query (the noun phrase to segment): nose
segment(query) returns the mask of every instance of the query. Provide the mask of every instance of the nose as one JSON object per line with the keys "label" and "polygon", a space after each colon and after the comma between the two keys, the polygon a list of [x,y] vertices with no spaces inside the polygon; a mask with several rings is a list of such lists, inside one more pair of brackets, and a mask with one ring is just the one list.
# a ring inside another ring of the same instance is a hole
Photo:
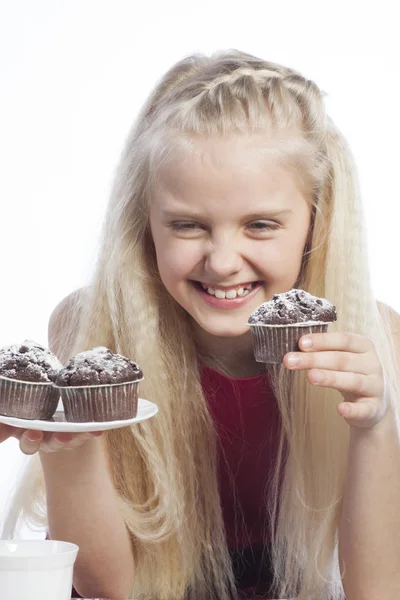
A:
{"label": "nose", "polygon": [[234,237],[227,236],[222,239],[210,241],[206,255],[205,262],[205,270],[209,276],[213,278],[217,282],[224,282],[229,280],[229,277],[237,273],[241,270],[243,264],[243,260],[239,246]]}

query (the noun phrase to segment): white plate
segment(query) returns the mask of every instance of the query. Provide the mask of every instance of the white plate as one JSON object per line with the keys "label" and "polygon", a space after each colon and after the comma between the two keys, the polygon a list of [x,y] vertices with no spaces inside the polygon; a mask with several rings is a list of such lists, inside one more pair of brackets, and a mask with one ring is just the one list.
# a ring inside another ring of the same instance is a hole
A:
{"label": "white plate", "polygon": [[65,420],[65,416],[63,410],[57,410],[51,420],[32,420],[0,415],[0,422],[5,424],[24,429],[57,432],[83,432],[100,431],[125,427],[135,423],[143,421],[157,414],[158,408],[155,404],[149,401],[139,398],[137,416],[131,419],[99,422],[69,422]]}

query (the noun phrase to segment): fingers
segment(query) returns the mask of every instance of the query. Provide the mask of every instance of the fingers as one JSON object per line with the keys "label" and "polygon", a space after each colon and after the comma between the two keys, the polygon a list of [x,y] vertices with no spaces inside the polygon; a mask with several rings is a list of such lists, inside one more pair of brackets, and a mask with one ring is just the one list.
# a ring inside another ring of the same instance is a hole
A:
{"label": "fingers", "polygon": [[17,439],[20,439],[23,434],[26,430],[12,426],[0,423],[0,443],[1,443],[11,437],[13,437]]}
{"label": "fingers", "polygon": [[37,430],[27,430],[0,423],[0,444],[12,436],[19,440],[19,446],[21,451],[27,455],[34,455],[38,450],[48,453],[63,450],[71,450],[80,446],[92,438],[101,436],[104,432],[99,431],[79,433],[65,432],[45,432]]}
{"label": "fingers", "polygon": [[31,455],[35,453],[39,450],[44,434],[43,432],[34,430],[25,430],[20,437],[20,441],[19,443],[20,449],[24,454]]}
{"label": "fingers", "polygon": [[327,350],[325,351],[291,352],[285,355],[283,362],[286,367],[293,370],[299,370],[315,368],[321,369],[352,372],[366,375],[373,373],[382,374],[382,366],[375,352],[354,353],[343,351],[331,351]]}
{"label": "fingers", "polygon": [[40,451],[46,453],[54,453],[63,450],[72,450],[79,447],[89,440],[93,438],[93,433],[75,433],[60,432],[56,433],[48,433],[40,445]]}
{"label": "fingers", "polygon": [[13,436],[13,429],[15,430],[16,428],[11,428],[13,427],[4,424],[0,424],[0,443],[1,443],[9,438]]}
{"label": "fingers", "polygon": [[336,389],[344,394],[351,394],[355,397],[372,397],[379,398],[383,395],[384,387],[383,380],[375,374],[367,375],[362,375],[354,373],[331,371],[326,371],[313,369],[307,372],[307,378],[310,383],[314,385]]}
{"label": "fingers", "polygon": [[362,354],[370,351],[374,349],[374,345],[371,339],[358,334],[345,332],[326,332],[324,333],[307,334],[299,339],[299,346],[302,351],[310,351],[314,352],[331,350],[340,351],[345,351],[353,353],[358,353]]}
{"label": "fingers", "polygon": [[301,370],[314,368],[341,371],[345,371],[362,374],[368,374],[372,372],[380,372],[381,368],[379,361],[374,361],[371,354],[371,360],[366,360],[365,355],[346,352],[332,351],[323,351],[325,352],[307,353],[303,353],[299,352],[286,354],[283,361],[285,366],[292,370]]}
{"label": "fingers", "polygon": [[380,421],[380,412],[379,407],[372,403],[367,401],[358,403],[343,402],[339,404],[337,409],[340,416],[344,417],[349,424],[356,427],[365,428],[374,426],[378,422]]}
{"label": "fingers", "polygon": [[31,455],[39,451],[46,453],[52,453],[64,450],[72,450],[82,445],[90,439],[101,436],[103,431],[82,433],[58,432],[57,433],[28,430],[21,435],[20,442],[20,449],[24,454]]}

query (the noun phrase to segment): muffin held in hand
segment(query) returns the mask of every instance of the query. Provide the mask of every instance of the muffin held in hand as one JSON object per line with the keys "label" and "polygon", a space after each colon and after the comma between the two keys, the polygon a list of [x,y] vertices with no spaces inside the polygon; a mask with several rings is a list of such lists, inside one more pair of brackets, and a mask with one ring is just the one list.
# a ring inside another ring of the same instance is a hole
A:
{"label": "muffin held in hand", "polygon": [[30,340],[26,340],[21,344],[10,345],[0,348],[0,414],[8,416],[29,419],[49,419],[54,413],[57,407],[59,396],[58,390],[54,388],[53,383],[62,365],[55,355],[48,349]]}
{"label": "muffin held in hand", "polygon": [[58,374],[55,383],[61,395],[64,407],[66,421],[83,422],[123,420],[134,418],[137,414],[139,383],[143,378],[143,374],[139,366],[131,360],[104,347],[97,347],[77,354]]}
{"label": "muffin held in hand", "polygon": [[255,358],[257,362],[268,363],[281,363],[286,353],[299,350],[298,343],[299,339],[307,333],[326,332],[329,323],[336,321],[337,317],[335,306],[325,299],[316,297],[303,290],[293,289],[288,292],[274,295],[270,301],[264,303],[251,314],[248,324],[251,328]]}

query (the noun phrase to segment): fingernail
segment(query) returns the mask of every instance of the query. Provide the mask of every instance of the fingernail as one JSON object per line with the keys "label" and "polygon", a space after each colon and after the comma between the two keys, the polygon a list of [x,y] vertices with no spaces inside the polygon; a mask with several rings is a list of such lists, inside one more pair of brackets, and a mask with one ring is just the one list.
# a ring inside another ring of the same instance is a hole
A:
{"label": "fingernail", "polygon": [[26,435],[27,440],[32,443],[35,443],[42,440],[42,435],[41,433],[33,432],[28,432]]}
{"label": "fingernail", "polygon": [[299,358],[295,355],[289,355],[287,361],[289,366],[292,367],[297,366],[299,363]]}
{"label": "fingernail", "polygon": [[307,349],[312,347],[312,339],[309,337],[303,337],[301,340],[301,344],[302,348]]}
{"label": "fingernail", "polygon": [[313,382],[316,384],[320,384],[322,381],[322,374],[318,371],[314,373],[313,374]]}
{"label": "fingernail", "polygon": [[346,405],[342,408],[342,412],[343,416],[347,417],[350,416],[351,410],[352,409],[348,406]]}

